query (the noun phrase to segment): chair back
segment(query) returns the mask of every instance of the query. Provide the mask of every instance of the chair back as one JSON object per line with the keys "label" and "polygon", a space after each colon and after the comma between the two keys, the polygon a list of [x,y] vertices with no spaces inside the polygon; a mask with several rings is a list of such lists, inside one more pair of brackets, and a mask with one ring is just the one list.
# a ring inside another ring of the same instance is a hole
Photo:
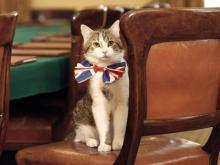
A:
{"label": "chair back", "polygon": [[[82,54],[82,39],[80,27],[82,23],[88,26],[92,29],[108,28],[110,26],[118,19],[120,19],[121,15],[124,13],[124,9],[119,7],[115,8],[109,8],[105,6],[101,6],[100,8],[96,9],[87,9],[79,11],[73,15],[72,24],[71,22],[72,38],[72,53],[70,65],[70,84],[71,84],[70,91],[71,95],[70,98],[73,98],[72,94],[77,92],[75,92],[77,89],[72,89],[71,91],[71,87],[77,86],[76,81],[74,84],[76,85],[72,85],[73,84],[73,80],[74,72],[73,74],[74,66],[75,68],[77,62],[81,61],[84,58]],[[86,82],[82,84],[81,83],[79,87],[78,88],[78,92],[77,93],[79,97],[85,94],[87,84]],[[75,107],[72,104],[71,107]]]}
{"label": "chair back", "polygon": [[32,21],[40,23],[48,23],[48,21],[60,20],[64,20],[69,21],[74,13],[75,11],[74,9],[64,10],[47,9],[46,11],[45,9],[43,10],[36,9],[31,11],[31,15]]}
{"label": "chair back", "polygon": [[191,130],[215,126],[209,140],[203,149],[211,154],[211,162],[215,162],[220,148],[220,143],[217,139],[220,139],[220,124],[220,111],[216,111],[218,96],[219,98],[220,66],[219,68],[220,57],[219,53],[220,49],[220,9],[147,9],[143,10],[131,11],[122,16],[120,24],[121,28],[121,32],[127,46],[127,51],[129,70],[130,87],[129,110],[128,121],[125,142],[118,159],[114,164],[134,164],[135,156],[137,152],[141,136]]}
{"label": "chair back", "polygon": [[15,31],[17,16],[18,14],[15,12],[7,14],[1,14],[0,17],[0,153],[1,153],[5,139],[5,137],[9,115],[9,87],[10,83],[9,81],[10,77],[9,76],[10,68],[11,50],[13,38]]}
{"label": "chair back", "polygon": [[188,41],[170,42],[162,43],[153,45],[150,50],[148,56],[146,67],[147,105],[145,105],[147,108],[147,119],[169,119],[177,117],[183,117],[210,113],[216,111],[217,98],[219,91],[220,65],[218,64],[220,60],[219,51],[220,53],[220,40],[212,39],[206,40]]}
{"label": "chair back", "polygon": [[[105,20],[106,15],[106,11],[103,7],[99,9],[86,9],[78,12],[74,14],[72,20],[71,24],[72,38],[72,48],[70,60],[70,74],[69,72],[70,77],[69,82],[69,101],[70,105],[69,106],[71,110],[74,106],[76,101],[83,96],[86,91],[87,87],[86,89],[87,84],[86,82],[82,84],[78,85],[74,80],[74,66],[75,68],[77,62],[81,61],[83,59],[82,46],[82,37],[80,28],[81,24],[84,24],[94,29],[104,28],[105,24],[104,20]],[[76,94],[76,90],[77,92],[77,96],[75,96]]]}
{"label": "chair back", "polygon": [[123,14],[125,13],[125,9],[122,7],[114,7],[110,8],[107,8],[107,14],[105,22],[105,28],[109,28],[118,18],[119,20],[122,15]]}

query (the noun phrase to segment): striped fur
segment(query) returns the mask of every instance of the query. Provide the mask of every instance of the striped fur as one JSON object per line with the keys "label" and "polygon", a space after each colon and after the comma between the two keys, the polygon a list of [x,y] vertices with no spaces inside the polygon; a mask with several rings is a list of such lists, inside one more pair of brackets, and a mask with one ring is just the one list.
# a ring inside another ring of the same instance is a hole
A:
{"label": "striped fur", "polygon": [[[69,132],[67,133],[66,140],[73,140],[76,142],[81,142],[86,143],[87,146],[92,147],[98,147],[98,151],[102,152],[121,149],[123,142],[126,125],[128,109],[129,84],[128,73],[128,67],[127,66],[124,74],[116,81],[110,84],[103,83],[103,72],[97,72],[89,81],[89,89],[87,95],[80,100],[78,102],[72,113],[72,118],[68,128]],[[84,41],[83,46],[84,56],[86,60],[93,64],[104,68],[112,64],[119,62],[125,62],[124,58],[125,51],[119,36],[119,22],[117,21],[108,29],[101,29],[94,31],[85,25],[81,25],[81,30]]]}

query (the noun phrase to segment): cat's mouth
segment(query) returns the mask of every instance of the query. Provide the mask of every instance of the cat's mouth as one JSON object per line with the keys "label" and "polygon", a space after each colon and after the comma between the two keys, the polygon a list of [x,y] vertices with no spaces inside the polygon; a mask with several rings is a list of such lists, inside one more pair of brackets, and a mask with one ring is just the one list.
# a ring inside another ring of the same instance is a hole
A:
{"label": "cat's mouth", "polygon": [[104,60],[108,60],[109,58],[109,56],[105,55],[99,59]]}
{"label": "cat's mouth", "polygon": [[106,60],[110,57],[105,56],[100,58],[103,60]]}

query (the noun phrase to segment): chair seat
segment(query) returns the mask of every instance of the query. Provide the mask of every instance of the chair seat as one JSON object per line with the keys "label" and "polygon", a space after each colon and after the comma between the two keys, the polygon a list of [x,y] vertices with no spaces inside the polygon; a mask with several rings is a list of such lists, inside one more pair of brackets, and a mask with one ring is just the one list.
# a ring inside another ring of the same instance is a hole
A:
{"label": "chair seat", "polygon": [[[5,151],[6,150],[16,150],[29,146],[39,144],[43,144],[48,143],[52,141],[52,127],[53,123],[57,120],[58,116],[58,115],[57,111],[53,112],[40,113],[39,110],[35,112],[29,110],[29,112],[25,111],[21,111],[21,112],[14,114],[13,112],[11,115],[8,123],[8,127],[6,135],[6,142],[4,146]],[[38,112],[38,114],[35,113]]]}
{"label": "chair seat", "polygon": [[[61,142],[27,148],[19,151],[16,156],[16,158],[18,165],[82,165],[108,165],[113,164],[119,152],[118,151],[114,151],[107,153],[98,153],[96,148],[89,148],[83,144],[63,141]],[[135,165],[169,165],[173,164],[184,165],[193,165],[191,164],[208,165],[209,163],[209,158],[207,153],[202,150],[200,145],[198,144],[184,139],[167,137],[165,136],[151,136],[147,137],[143,137],[139,149],[137,159]]]}

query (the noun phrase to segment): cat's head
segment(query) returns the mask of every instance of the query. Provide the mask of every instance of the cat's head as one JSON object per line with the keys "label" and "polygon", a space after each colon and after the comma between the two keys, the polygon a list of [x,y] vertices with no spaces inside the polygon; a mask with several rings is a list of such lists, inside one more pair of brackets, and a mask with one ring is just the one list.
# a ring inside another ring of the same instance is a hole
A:
{"label": "cat's head", "polygon": [[104,64],[108,65],[117,62],[121,61],[124,55],[124,48],[120,39],[119,28],[119,20],[116,20],[110,28],[106,29],[93,30],[89,28],[89,27],[85,25],[81,25],[81,31],[83,38],[83,43],[84,55],[85,57],[90,63],[95,64]]}

